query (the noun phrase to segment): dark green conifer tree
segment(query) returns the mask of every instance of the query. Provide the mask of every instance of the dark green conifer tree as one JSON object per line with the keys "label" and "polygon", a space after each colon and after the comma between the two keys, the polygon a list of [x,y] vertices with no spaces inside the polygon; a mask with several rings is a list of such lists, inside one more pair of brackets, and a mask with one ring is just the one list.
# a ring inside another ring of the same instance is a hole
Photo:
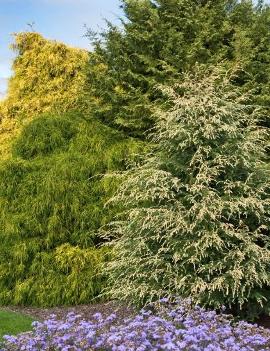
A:
{"label": "dark green conifer tree", "polygon": [[95,52],[90,59],[87,89],[90,93],[89,103],[92,109],[99,119],[110,125],[116,126],[135,136],[144,137],[144,132],[153,126],[154,115],[153,111],[155,103],[160,101],[161,97],[155,87],[161,83],[169,84],[180,79],[183,72],[191,72],[197,63],[205,65],[222,63],[226,66],[239,66],[239,71],[235,83],[248,89],[253,88],[257,103],[269,106],[270,73],[269,69],[270,51],[269,29],[270,19],[270,8],[262,3],[255,6],[251,0],[195,0],[123,0],[122,5],[125,17],[120,28],[110,24],[98,39],[93,40]]}

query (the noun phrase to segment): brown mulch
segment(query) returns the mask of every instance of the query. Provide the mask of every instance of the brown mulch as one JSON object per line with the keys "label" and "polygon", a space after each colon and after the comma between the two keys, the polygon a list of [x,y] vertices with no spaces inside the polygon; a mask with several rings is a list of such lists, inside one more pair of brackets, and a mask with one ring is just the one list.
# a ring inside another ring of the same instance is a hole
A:
{"label": "brown mulch", "polygon": [[255,324],[259,324],[258,325],[268,329],[270,329],[270,316],[264,315],[266,316],[262,316],[254,322],[257,323]]}
{"label": "brown mulch", "polygon": [[119,320],[123,320],[124,319],[132,316],[135,314],[135,310],[132,308],[124,305],[117,302],[111,301],[113,302],[101,303],[93,304],[89,305],[65,306],[49,308],[42,308],[19,306],[11,306],[1,307],[2,311],[3,310],[20,313],[29,316],[38,321],[42,321],[48,319],[52,314],[56,315],[58,319],[64,319],[68,313],[72,312],[78,315],[87,320],[91,319],[92,315],[98,312],[102,314],[104,317],[108,316],[113,313],[116,313]]}
{"label": "brown mulch", "polygon": [[[121,321],[127,318],[134,316],[136,313],[135,309],[115,301],[109,302],[83,305],[71,306],[65,306],[49,308],[43,308],[20,306],[11,306],[1,307],[2,311],[3,310],[20,313],[29,316],[34,319],[38,321],[42,321],[48,319],[52,314],[56,315],[58,319],[64,319],[68,313],[72,312],[79,315],[86,320],[90,320],[93,315],[98,312],[102,314],[104,317],[108,316],[113,313],[116,313],[118,321]],[[262,316],[254,322],[255,323],[268,329],[270,329],[270,316]]]}

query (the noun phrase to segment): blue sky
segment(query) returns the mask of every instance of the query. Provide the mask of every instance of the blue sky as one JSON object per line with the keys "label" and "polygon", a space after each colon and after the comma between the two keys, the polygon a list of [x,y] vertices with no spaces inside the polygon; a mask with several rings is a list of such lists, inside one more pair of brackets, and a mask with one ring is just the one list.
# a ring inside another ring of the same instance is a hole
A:
{"label": "blue sky", "polygon": [[85,48],[89,48],[89,41],[83,37],[85,30],[84,25],[96,29],[99,27],[105,27],[104,18],[116,22],[119,15],[121,15],[120,4],[120,0],[0,0],[0,97],[5,93],[7,80],[11,73],[11,65],[13,54],[9,47],[12,41],[12,34],[21,31],[29,30],[27,23],[35,22],[34,29],[48,38],[61,41],[73,46]]}

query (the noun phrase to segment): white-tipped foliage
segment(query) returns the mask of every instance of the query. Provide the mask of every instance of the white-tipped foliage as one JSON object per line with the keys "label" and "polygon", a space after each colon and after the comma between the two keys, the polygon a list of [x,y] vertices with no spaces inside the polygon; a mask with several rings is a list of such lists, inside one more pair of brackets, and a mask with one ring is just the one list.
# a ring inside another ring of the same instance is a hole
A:
{"label": "white-tipped foliage", "polygon": [[153,140],[156,144],[155,151],[147,157],[144,163],[127,172],[120,190],[112,200],[124,204],[125,212],[111,227],[110,235],[113,235],[114,259],[107,268],[111,281],[110,292],[114,298],[127,299],[140,304],[165,296],[193,296],[198,302],[216,307],[223,304],[257,310],[263,306],[267,310],[267,301],[270,296],[269,177],[264,168],[266,130],[259,127],[260,109],[248,104],[248,98],[231,87],[229,78],[217,72],[206,77],[186,76],[184,82],[172,88],[162,88],[163,93],[167,95],[171,108],[168,112],[160,112]]}

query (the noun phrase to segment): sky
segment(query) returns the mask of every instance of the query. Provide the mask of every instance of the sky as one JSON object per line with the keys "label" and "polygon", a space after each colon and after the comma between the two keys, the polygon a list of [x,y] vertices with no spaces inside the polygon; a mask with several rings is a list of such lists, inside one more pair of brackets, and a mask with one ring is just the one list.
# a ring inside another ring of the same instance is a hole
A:
{"label": "sky", "polygon": [[[90,48],[88,39],[83,36],[85,33],[85,25],[95,30],[99,28],[105,27],[104,18],[116,23],[121,14],[120,4],[120,0],[0,0],[0,99],[3,97],[6,91],[8,77],[11,75],[11,66],[14,55],[8,46],[12,43],[12,33],[29,30],[31,29],[28,24],[34,23],[32,28],[47,38],[61,41],[75,47]],[[269,4],[270,0],[266,0]]]}
{"label": "sky", "polygon": [[11,66],[14,55],[8,46],[12,43],[12,33],[29,30],[31,30],[29,24],[33,24],[33,29],[49,39],[54,39],[63,42],[72,46],[89,49],[90,47],[88,39],[84,37],[85,31],[85,25],[95,30],[106,27],[104,20],[105,18],[116,23],[121,13],[120,4],[120,0],[0,0],[0,98],[4,96],[6,91],[8,77],[11,75]]}

